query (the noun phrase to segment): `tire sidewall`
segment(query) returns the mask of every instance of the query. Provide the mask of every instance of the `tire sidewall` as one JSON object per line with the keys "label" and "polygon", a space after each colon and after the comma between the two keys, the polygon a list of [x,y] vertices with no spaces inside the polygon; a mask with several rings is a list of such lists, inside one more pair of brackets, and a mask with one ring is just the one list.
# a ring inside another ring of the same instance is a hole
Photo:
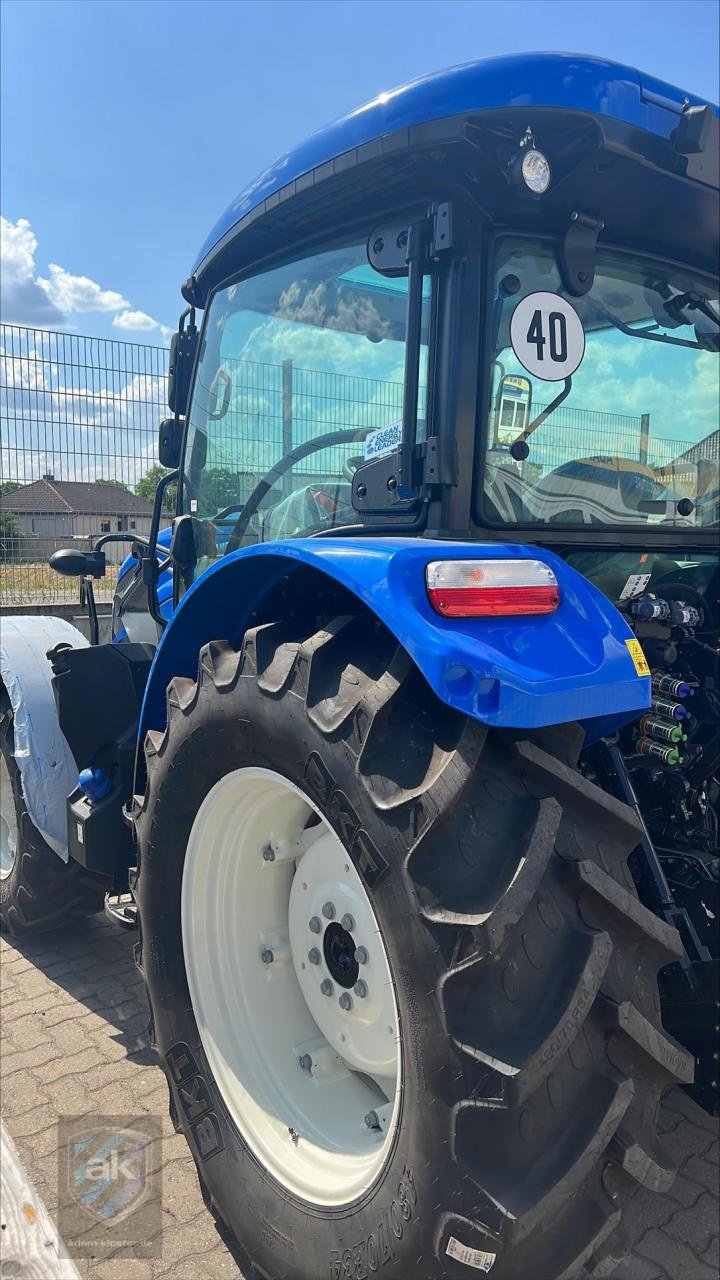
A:
{"label": "tire sidewall", "polygon": [[[152,1006],[157,1044],[167,1075],[176,1114],[195,1157],[205,1193],[260,1267],[273,1276],[362,1280],[372,1275],[445,1274],[436,1257],[437,1185],[449,1200],[458,1175],[451,1148],[452,1108],[462,1094],[460,1065],[453,1071],[436,991],[441,971],[437,951],[420,916],[405,864],[410,849],[429,819],[428,801],[404,804],[398,811],[380,811],[356,771],[360,725],[328,739],[307,718],[304,697],[291,690],[278,699],[261,692],[254,678],[240,677],[233,689],[223,693],[203,681],[191,711],[176,716],[162,752],[150,774],[147,803],[138,823],[141,869],[136,893],[144,939],[143,966]],[[372,1188],[352,1205],[339,1209],[317,1208],[295,1199],[269,1176],[247,1146],[223,1102],[203,1050],[188,991],[181,937],[180,904],[184,856],[194,817],[212,786],[230,771],[250,765],[274,770],[302,790],[336,831],[361,877],[378,919],[395,984],[402,1042],[402,1087],[398,1128],[389,1158]]]}

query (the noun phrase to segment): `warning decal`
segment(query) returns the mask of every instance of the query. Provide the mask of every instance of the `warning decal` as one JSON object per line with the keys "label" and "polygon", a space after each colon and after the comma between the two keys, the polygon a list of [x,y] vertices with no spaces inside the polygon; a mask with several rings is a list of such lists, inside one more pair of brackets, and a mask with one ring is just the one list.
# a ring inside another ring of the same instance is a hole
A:
{"label": "warning decal", "polygon": [[633,638],[625,641],[637,673],[640,676],[646,677],[652,675],[641,645],[637,639]]}

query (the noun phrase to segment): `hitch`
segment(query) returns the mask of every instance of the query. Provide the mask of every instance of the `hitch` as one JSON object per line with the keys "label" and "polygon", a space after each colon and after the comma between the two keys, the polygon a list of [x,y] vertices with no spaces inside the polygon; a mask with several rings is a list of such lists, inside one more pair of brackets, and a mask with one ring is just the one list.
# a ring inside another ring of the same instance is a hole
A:
{"label": "hitch", "polygon": [[607,790],[633,809],[641,825],[643,833],[638,846],[642,887],[652,909],[669,924],[678,930],[685,950],[683,958],[678,962],[691,992],[697,990],[698,980],[694,965],[709,963],[713,957],[701,941],[687,910],[677,905],[649,833],[633,786],[624,763],[616,738],[604,738],[595,748],[593,753],[603,775]]}

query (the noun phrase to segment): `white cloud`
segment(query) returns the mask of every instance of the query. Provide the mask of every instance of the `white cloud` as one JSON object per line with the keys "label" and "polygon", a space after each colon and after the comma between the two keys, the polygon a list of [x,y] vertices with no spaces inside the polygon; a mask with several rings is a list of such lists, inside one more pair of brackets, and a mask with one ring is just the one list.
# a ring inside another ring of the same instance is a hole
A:
{"label": "white cloud", "polygon": [[73,275],[57,264],[49,263],[50,280],[38,276],[38,283],[53,304],[66,313],[76,312],[87,313],[91,312],[110,313],[129,307],[129,303],[120,293],[104,289],[89,277]]}
{"label": "white cloud", "polygon": [[139,310],[124,310],[113,317],[113,326],[123,330],[151,332],[161,328],[158,322],[146,313]]}
{"label": "white cloud", "polygon": [[35,255],[37,240],[27,219],[21,218],[14,223],[0,216],[0,272],[2,279],[2,291],[1,295],[3,317],[19,324],[42,325],[62,325],[65,320],[64,314],[51,300],[39,285],[35,276]]}
{"label": "white cloud", "polygon": [[49,263],[47,277],[37,275],[36,265],[37,239],[27,218],[19,218],[15,223],[0,216],[0,269],[2,276],[2,319],[10,323],[41,327],[65,327],[71,317],[93,313],[113,316],[113,325],[121,330],[158,333],[166,342],[172,331],[142,311],[132,309],[132,305],[120,292],[106,288],[87,276],[73,274],[57,263]]}
{"label": "white cloud", "polygon": [[38,244],[28,219],[20,218],[15,225],[5,218],[0,216],[0,239],[4,287],[11,286],[31,279],[34,273],[34,255]]}

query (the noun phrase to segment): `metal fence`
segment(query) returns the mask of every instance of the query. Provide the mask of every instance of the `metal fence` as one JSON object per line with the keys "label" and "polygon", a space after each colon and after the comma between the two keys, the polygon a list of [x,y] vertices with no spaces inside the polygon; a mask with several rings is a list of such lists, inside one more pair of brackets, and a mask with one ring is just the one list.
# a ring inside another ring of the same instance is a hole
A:
{"label": "metal fence", "polygon": [[[148,345],[2,324],[0,328],[0,482],[3,494],[0,533],[0,605],[74,601],[78,585],[53,573],[46,564],[50,554],[62,546],[88,547],[90,538],[103,532],[134,531],[141,535],[149,532],[157,448],[157,427],[166,410],[167,349]],[[108,547],[109,575],[98,585],[100,598],[110,598],[122,549]]]}
{"label": "metal fence", "polygon": [[[49,571],[46,559],[60,546],[83,546],[100,533],[124,531],[142,534],[149,532],[154,489],[160,472],[156,462],[157,427],[166,410],[167,349],[161,347],[6,325],[0,326],[0,482],[3,488],[0,521],[0,605],[70,602],[77,598],[76,584]],[[279,364],[236,361],[200,392],[208,414],[207,446],[202,477],[206,510],[216,510],[243,501],[260,476],[291,448],[323,433],[386,427],[401,417],[402,383],[296,367],[287,359]],[[553,413],[551,430],[543,424],[533,436],[528,479],[582,456],[621,455],[657,466],[681,455],[688,445],[651,438],[648,419],[559,406]],[[333,445],[298,462],[291,477],[278,482],[278,498],[294,487],[339,477],[344,463],[363,449],[357,442]],[[109,570],[98,591],[100,599],[110,599],[124,547],[107,547]],[[533,417],[543,408],[534,404]]]}

